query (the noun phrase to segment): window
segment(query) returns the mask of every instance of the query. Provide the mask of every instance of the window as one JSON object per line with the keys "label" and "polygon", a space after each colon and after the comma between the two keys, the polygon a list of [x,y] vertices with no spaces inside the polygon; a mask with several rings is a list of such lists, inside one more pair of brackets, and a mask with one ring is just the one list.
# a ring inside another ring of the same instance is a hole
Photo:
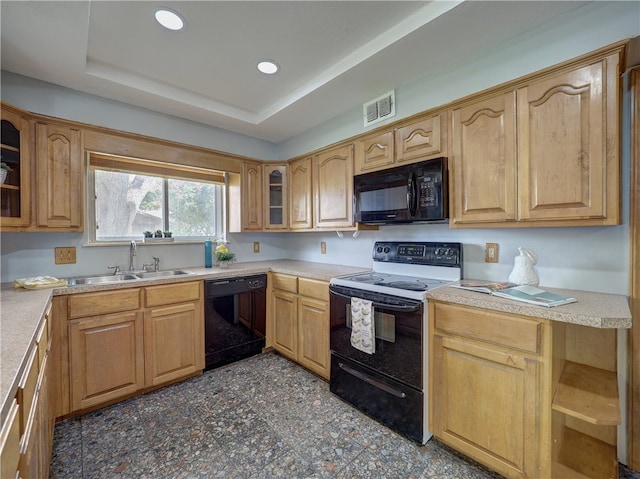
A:
{"label": "window", "polygon": [[224,174],[212,170],[97,154],[91,153],[89,161],[89,188],[94,194],[90,196],[95,227],[90,242],[128,241],[142,238],[145,231],[171,231],[173,237],[179,240],[197,240],[207,237],[217,238],[224,235]]}

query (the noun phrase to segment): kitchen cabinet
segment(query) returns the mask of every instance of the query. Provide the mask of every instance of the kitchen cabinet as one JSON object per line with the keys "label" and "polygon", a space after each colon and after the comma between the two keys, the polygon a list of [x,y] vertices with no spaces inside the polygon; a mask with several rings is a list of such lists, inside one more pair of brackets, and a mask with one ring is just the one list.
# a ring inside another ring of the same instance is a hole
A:
{"label": "kitchen cabinet", "polygon": [[0,471],[3,478],[21,477],[25,478],[44,479],[49,477],[49,464],[52,449],[54,421],[53,398],[55,377],[51,373],[50,353],[52,344],[50,332],[51,323],[50,312],[52,308],[48,307],[36,330],[35,341],[31,345],[25,357],[16,395],[11,401],[9,409],[0,430]]}
{"label": "kitchen cabinet", "polygon": [[264,225],[266,230],[279,230],[288,229],[288,216],[289,212],[288,205],[289,194],[288,189],[288,169],[287,165],[276,165],[265,163],[263,167],[264,169],[264,188],[265,196]]}
{"label": "kitchen cabinet", "polygon": [[327,282],[277,273],[271,273],[272,307],[269,318],[270,324],[269,330],[272,337],[267,340],[277,351],[328,380],[330,369],[329,342],[329,294]]}
{"label": "kitchen cabinet", "polygon": [[467,101],[452,110],[451,156],[453,213],[450,223],[451,227],[612,225],[620,222],[619,118],[619,85],[620,49],[613,53],[609,52],[554,68],[508,89]]}
{"label": "kitchen cabinet", "polygon": [[312,213],[313,195],[312,191],[313,187],[312,180],[312,156],[306,157],[289,162],[290,209],[289,218],[290,219],[289,226],[291,230],[304,230],[313,228],[313,217]]}
{"label": "kitchen cabinet", "polygon": [[620,410],[617,386],[617,330],[585,326],[443,302],[430,299],[429,304],[430,376],[430,427],[435,437],[507,477],[592,478],[617,477],[617,426],[620,422]]}
{"label": "kitchen cabinet", "polygon": [[353,213],[353,145],[348,145],[320,152],[313,157],[313,171],[312,175],[314,198],[314,228],[323,229],[349,228],[354,226]]}
{"label": "kitchen cabinet", "polygon": [[36,166],[37,178],[36,189],[37,195],[36,228],[54,228],[58,231],[84,231],[84,168],[82,152],[82,131],[78,128],[74,128],[49,122],[37,122],[36,127]]}
{"label": "kitchen cabinet", "polygon": [[204,369],[204,322],[201,299],[203,297],[202,282],[191,282],[187,283],[161,285],[144,288],[146,308],[144,321],[145,375],[145,386],[155,386],[197,373]]}
{"label": "kitchen cabinet", "polygon": [[[203,286],[201,280],[144,287],[74,294],[58,297],[55,308],[65,316],[59,320],[67,324],[60,329],[62,347],[61,357],[69,357],[68,364],[61,360],[62,405],[57,412],[62,415],[93,407],[199,373],[204,367],[204,353]],[[65,405],[65,387],[70,403]]]}
{"label": "kitchen cabinet", "polygon": [[263,229],[263,167],[261,163],[245,161],[242,166],[241,207],[241,223],[242,231],[259,231]]}
{"label": "kitchen cabinet", "polygon": [[0,105],[1,123],[1,143],[0,147],[2,160],[11,169],[0,185],[0,223],[2,231],[20,231],[26,229],[31,223],[31,200],[32,144],[32,134],[28,115],[22,111],[3,103]]}
{"label": "kitchen cabinet", "polygon": [[447,143],[446,130],[447,126],[445,113],[440,113],[416,120],[392,130],[375,133],[364,137],[355,142],[355,175],[409,163],[421,161],[446,155],[447,149]]}
{"label": "kitchen cabinet", "polygon": [[540,355],[550,339],[547,325],[543,322],[512,315],[496,313],[430,301],[430,327],[432,332],[430,348],[430,389],[432,404],[430,411],[430,427],[435,436],[456,449],[510,478],[549,477],[549,463],[544,467],[540,460],[544,450],[544,424],[549,424],[550,392],[546,389],[544,379],[549,374]]}

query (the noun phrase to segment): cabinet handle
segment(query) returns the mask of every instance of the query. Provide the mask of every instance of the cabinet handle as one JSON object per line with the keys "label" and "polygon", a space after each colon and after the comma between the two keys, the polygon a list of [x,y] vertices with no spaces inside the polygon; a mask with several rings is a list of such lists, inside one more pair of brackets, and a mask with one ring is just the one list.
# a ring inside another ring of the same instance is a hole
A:
{"label": "cabinet handle", "polygon": [[395,396],[402,399],[406,398],[406,393],[405,393],[382,382],[366,374],[356,370],[340,362],[338,363],[339,367],[349,374],[370,384],[375,387]]}

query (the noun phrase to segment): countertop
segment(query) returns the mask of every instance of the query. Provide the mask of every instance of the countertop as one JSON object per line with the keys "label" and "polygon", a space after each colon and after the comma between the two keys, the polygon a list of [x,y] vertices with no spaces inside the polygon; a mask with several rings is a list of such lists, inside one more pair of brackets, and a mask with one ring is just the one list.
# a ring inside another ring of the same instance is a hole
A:
{"label": "countertop", "polygon": [[626,329],[632,327],[632,319],[627,297],[622,295],[565,289],[549,288],[541,286],[541,288],[553,293],[576,298],[577,302],[549,308],[498,297],[489,294],[450,287],[441,287],[428,292],[428,298],[435,300],[471,306],[504,312],[568,323],[600,328]]}
{"label": "countertop", "polygon": [[159,278],[133,280],[108,284],[71,286],[34,290],[14,289],[12,283],[3,283],[0,287],[1,300],[0,317],[0,403],[0,426],[4,420],[10,405],[10,399],[16,394],[17,386],[30,346],[35,343],[36,332],[43,318],[50,300],[53,296],[137,287],[179,282],[265,273],[270,271],[327,281],[332,277],[354,274],[371,270],[367,268],[289,260],[275,260],[255,262],[232,263],[228,269],[196,267],[181,268],[192,272],[192,274]]}

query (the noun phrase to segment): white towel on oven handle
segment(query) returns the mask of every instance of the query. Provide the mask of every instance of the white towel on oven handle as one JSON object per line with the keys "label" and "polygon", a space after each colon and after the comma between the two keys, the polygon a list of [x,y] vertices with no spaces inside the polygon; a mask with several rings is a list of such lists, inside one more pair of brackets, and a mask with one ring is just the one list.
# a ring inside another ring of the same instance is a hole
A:
{"label": "white towel on oven handle", "polygon": [[352,328],[350,341],[352,346],[357,349],[366,353],[371,354],[375,354],[375,332],[374,315],[372,301],[354,297],[351,297],[351,316]]}

